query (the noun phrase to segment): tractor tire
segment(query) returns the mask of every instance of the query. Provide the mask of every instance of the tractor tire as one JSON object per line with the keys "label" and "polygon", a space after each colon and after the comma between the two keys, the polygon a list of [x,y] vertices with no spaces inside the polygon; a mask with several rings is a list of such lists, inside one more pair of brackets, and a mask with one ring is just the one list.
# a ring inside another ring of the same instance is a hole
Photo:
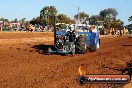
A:
{"label": "tractor tire", "polygon": [[79,36],[76,40],[76,52],[78,53],[85,54],[87,51],[86,36],[81,36],[83,35]]}

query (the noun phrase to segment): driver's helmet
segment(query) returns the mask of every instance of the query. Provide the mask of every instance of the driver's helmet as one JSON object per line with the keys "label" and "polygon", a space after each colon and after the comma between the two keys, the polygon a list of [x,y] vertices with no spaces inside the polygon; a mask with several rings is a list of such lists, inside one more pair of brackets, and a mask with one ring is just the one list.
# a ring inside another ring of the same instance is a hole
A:
{"label": "driver's helmet", "polygon": [[73,25],[69,25],[69,28],[72,32],[74,30],[74,26]]}

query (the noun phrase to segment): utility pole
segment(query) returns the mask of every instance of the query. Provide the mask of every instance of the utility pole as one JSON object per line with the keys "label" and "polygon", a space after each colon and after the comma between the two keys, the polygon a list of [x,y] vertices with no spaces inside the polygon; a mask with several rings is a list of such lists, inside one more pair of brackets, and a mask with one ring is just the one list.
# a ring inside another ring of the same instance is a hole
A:
{"label": "utility pole", "polygon": [[54,16],[53,20],[54,18],[54,47],[56,43],[56,16]]}
{"label": "utility pole", "polygon": [[78,25],[80,22],[80,8],[78,6]]}

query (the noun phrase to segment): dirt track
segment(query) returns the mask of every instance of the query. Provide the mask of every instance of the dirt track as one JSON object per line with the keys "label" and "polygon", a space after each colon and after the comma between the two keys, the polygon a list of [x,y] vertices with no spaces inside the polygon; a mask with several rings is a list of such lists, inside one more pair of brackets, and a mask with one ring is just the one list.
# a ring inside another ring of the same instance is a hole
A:
{"label": "dirt track", "polygon": [[26,32],[24,33],[18,32],[14,33],[10,32],[0,32],[0,88],[109,88],[107,84],[88,84],[81,86],[78,85],[76,81],[76,77],[78,76],[78,67],[82,65],[83,65],[85,69],[87,74],[124,74],[128,71],[124,72],[122,72],[126,67],[127,63],[132,63],[132,37],[126,36],[110,36],[102,37],[101,40],[101,45],[100,49],[95,52],[89,52],[85,54],[77,54],[73,57],[70,55],[65,56],[57,55],[47,55],[46,51],[47,51],[48,46],[53,44],[53,34],[51,33],[30,33]]}

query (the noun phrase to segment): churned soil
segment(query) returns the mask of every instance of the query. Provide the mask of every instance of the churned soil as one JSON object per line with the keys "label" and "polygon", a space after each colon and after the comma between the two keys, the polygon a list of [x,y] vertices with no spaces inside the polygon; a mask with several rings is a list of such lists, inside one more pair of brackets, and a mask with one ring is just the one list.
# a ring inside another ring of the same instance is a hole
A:
{"label": "churned soil", "polygon": [[128,86],[132,88],[132,84],[131,83],[126,85],[120,84],[91,84],[79,85],[76,81],[77,76],[79,75],[78,68],[79,66],[83,66],[86,72],[86,74],[126,74],[128,73],[127,69],[127,65],[132,63],[132,38],[130,35],[116,36],[105,36],[101,37],[101,43],[100,48],[96,52],[92,52],[90,51],[85,54],[77,54],[74,56],[70,55],[63,55],[55,54],[49,55],[47,52],[49,47],[53,48],[53,33],[49,32],[42,33],[22,32],[0,32],[0,88],[122,88]]}

